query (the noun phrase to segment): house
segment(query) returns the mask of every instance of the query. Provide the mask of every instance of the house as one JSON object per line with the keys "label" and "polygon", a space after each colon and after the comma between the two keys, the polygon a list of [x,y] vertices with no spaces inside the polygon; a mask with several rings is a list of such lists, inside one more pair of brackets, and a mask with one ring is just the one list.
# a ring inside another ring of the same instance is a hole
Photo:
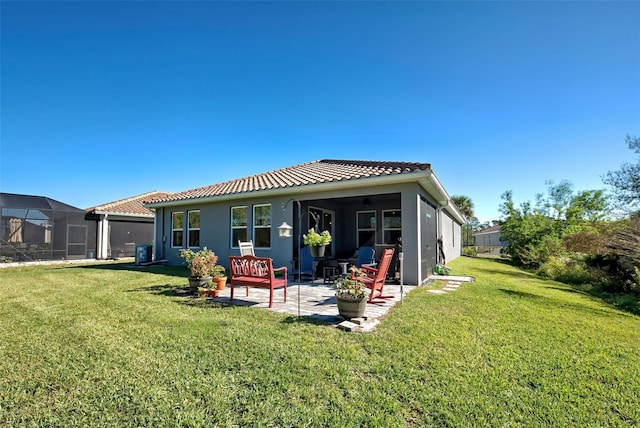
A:
{"label": "house", "polygon": [[103,259],[135,256],[136,244],[152,244],[154,233],[154,212],[143,204],[144,201],[167,197],[170,193],[153,191],[108,203],[86,209],[88,219],[96,222],[96,258]]}
{"label": "house", "polygon": [[83,210],[44,196],[40,196],[6,193],[0,193],[0,258],[5,261],[66,260],[91,258],[95,252],[95,222],[87,221]]}
{"label": "house", "polygon": [[501,225],[496,225],[491,227],[481,230],[471,235],[473,236],[474,244],[478,249],[478,253],[489,253],[499,255],[502,249],[507,245],[506,241],[502,240],[501,233]]}
{"label": "house", "polygon": [[[214,251],[225,266],[229,255],[239,255],[238,241],[253,240],[256,255],[272,257],[275,265],[291,267],[297,254],[301,235],[313,227],[330,231],[333,239],[324,256],[340,261],[353,256],[358,247],[372,245],[378,258],[385,248],[392,247],[402,251],[403,282],[407,284],[423,284],[432,273],[442,253],[448,262],[461,254],[463,216],[454,204],[428,163],[324,159],[301,164],[242,178],[176,193],[145,203],[147,207],[155,210],[154,258],[178,265],[183,261],[177,255],[181,248],[206,246]],[[278,227],[285,222],[293,227],[293,238],[279,238]]]}

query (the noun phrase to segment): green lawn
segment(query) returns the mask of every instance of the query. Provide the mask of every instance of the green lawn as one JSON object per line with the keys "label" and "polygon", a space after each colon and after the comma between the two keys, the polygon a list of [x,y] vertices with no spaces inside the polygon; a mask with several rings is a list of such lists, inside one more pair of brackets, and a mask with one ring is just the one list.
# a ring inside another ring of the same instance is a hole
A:
{"label": "green lawn", "polygon": [[452,274],[476,276],[476,283],[463,284],[457,292],[437,296],[426,291],[442,284],[417,289],[393,309],[373,334],[346,333],[325,325],[261,309],[211,304],[175,295],[173,290],[186,284],[186,268],[151,268],[146,271],[126,270],[123,265],[59,266],[0,269],[0,426],[313,426],[351,427],[370,426],[638,426],[640,418],[640,319],[559,283],[538,278],[496,260],[460,258],[450,263]]}

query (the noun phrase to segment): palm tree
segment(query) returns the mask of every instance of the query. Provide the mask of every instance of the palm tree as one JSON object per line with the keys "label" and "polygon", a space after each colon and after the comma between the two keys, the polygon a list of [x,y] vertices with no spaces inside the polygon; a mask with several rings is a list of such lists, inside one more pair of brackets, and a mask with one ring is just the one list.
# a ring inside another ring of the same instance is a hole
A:
{"label": "palm tree", "polygon": [[467,232],[466,236],[467,240],[466,244],[468,247],[470,238],[469,227],[469,220],[474,217],[474,213],[473,208],[474,208],[472,200],[468,197],[463,195],[458,195],[456,196],[452,196],[451,198],[454,203],[465,217],[467,221]]}

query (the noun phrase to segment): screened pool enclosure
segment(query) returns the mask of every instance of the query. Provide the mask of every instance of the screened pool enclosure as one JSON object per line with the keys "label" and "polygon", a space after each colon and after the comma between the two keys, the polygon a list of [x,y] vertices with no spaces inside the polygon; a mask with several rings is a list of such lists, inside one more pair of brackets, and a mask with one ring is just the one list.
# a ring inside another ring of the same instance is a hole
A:
{"label": "screened pool enclosure", "polygon": [[64,260],[94,258],[96,242],[96,223],[85,219],[86,211],[46,197],[5,193],[0,193],[0,208],[1,212],[0,233],[0,258],[5,261]]}

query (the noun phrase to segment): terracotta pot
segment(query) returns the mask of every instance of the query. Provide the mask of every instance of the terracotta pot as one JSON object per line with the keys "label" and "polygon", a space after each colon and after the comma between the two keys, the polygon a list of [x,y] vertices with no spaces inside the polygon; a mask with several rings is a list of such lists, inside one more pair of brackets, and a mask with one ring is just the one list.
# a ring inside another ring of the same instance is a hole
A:
{"label": "terracotta pot", "polygon": [[225,277],[215,277],[214,276],[213,281],[216,285],[216,289],[220,291],[224,290],[226,285],[227,279],[226,275]]}
{"label": "terracotta pot", "polygon": [[344,318],[347,319],[362,317],[365,311],[367,302],[367,298],[365,297],[358,299],[342,298],[336,295],[336,300],[339,314]]}

